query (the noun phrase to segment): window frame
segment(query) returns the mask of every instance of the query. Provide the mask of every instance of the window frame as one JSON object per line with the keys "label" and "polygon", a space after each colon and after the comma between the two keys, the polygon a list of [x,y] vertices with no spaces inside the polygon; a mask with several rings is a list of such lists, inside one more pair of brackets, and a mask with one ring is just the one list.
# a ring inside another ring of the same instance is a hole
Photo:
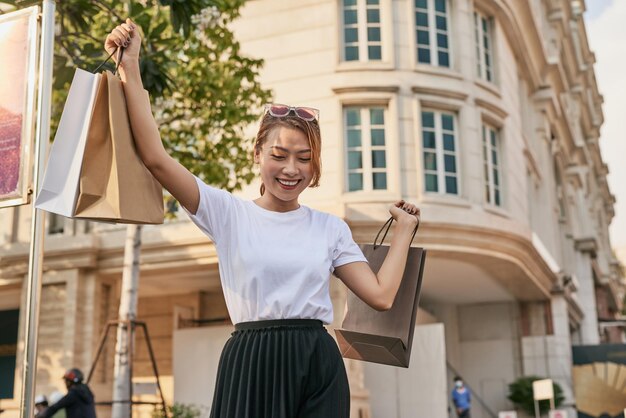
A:
{"label": "window frame", "polygon": [[[371,26],[367,20],[367,12],[371,5],[367,4],[367,0],[355,0],[356,3],[354,7],[357,13],[357,23],[349,25],[356,25],[357,33],[357,41],[353,42],[358,49],[358,59],[354,60],[348,60],[346,56],[346,48],[348,47],[345,34],[346,29],[345,16],[346,5],[344,4],[345,0],[339,1],[339,21],[340,35],[339,33],[340,49],[339,60],[341,64],[368,63],[372,63],[376,64],[388,62],[390,57],[387,56],[387,49],[386,47],[388,35],[385,23],[388,14],[386,9],[388,0],[378,0],[379,21],[373,26],[377,26],[380,32],[380,41],[374,41],[372,45],[368,38],[368,30]],[[369,48],[371,46],[380,46],[380,59],[370,59]]]}
{"label": "window frame", "polygon": [[[391,191],[390,160],[389,127],[388,129],[389,113],[389,106],[380,104],[355,104],[342,104],[342,126],[344,142],[343,149],[343,156],[344,168],[343,175],[344,179],[343,190],[346,194],[381,192],[385,193]],[[348,134],[349,127],[347,113],[349,109],[359,109],[360,119],[361,145],[358,147],[349,147]],[[371,133],[373,126],[380,126],[371,123],[371,109],[382,109],[383,113],[383,125],[385,145],[373,145]],[[385,165],[384,169],[373,167],[372,151],[385,150]],[[351,170],[357,170],[363,175],[362,180],[362,189],[350,190],[350,174],[355,171]],[[361,169],[350,169],[349,164],[349,151],[361,151]],[[373,177],[375,173],[385,173],[386,185],[385,189],[375,189]]]}
{"label": "window frame", "polygon": [[[459,115],[458,111],[434,108],[429,106],[421,107],[418,113],[419,127],[419,136],[420,142],[419,146],[422,165],[422,177],[423,183],[422,192],[426,195],[449,196],[458,198],[462,197],[462,188],[460,164],[461,157],[459,147],[459,137],[460,133],[459,126]],[[447,175],[445,164],[445,155],[450,155],[451,152],[444,149],[444,142],[443,138],[444,132],[442,125],[442,115],[448,115],[452,116],[454,144],[454,149],[453,153],[454,157],[455,169],[454,176],[456,180],[456,193],[447,193],[446,180]],[[437,169],[433,170],[427,170],[426,165],[424,141],[424,134],[425,128],[423,124],[423,115],[425,112],[434,114],[434,127],[425,129],[433,129],[435,136],[435,147],[434,149]],[[427,190],[426,174],[434,174],[430,172],[435,172],[437,179],[437,191]]]}
{"label": "window frame", "polygon": [[48,217],[46,228],[47,235],[63,235],[67,226],[66,218],[62,216],[55,213],[49,212]]}
{"label": "window frame", "polygon": [[[502,169],[503,162],[502,157],[502,133],[500,128],[484,120],[481,123],[481,141],[483,177],[483,200],[489,205],[499,208],[504,208],[504,201]],[[491,142],[492,137],[491,133],[495,139],[495,149],[497,161],[496,167],[498,178],[498,183],[497,188],[494,182],[494,166],[492,156],[493,156],[494,146]],[[496,188],[499,193],[499,202],[496,202]],[[488,131],[489,137],[485,137]]]}
{"label": "window frame", "polygon": [[[495,57],[495,41],[494,39],[495,25],[493,17],[485,13],[479,9],[474,9],[472,16],[473,16],[474,47],[475,49],[474,54],[476,65],[475,71],[476,75],[479,79],[488,83],[496,84]],[[489,59],[489,65],[487,65],[485,57],[485,50],[484,41],[486,35],[489,45],[487,52]],[[486,22],[488,32],[485,34],[483,23]]]}
{"label": "window frame", "polygon": [[445,48],[448,55],[448,65],[440,65],[439,54],[441,48],[438,46],[437,37],[439,29],[437,29],[437,11],[435,10],[436,0],[426,0],[427,4],[426,12],[428,19],[428,28],[429,46],[430,62],[420,62],[418,49],[420,45],[417,38],[418,24],[416,16],[418,12],[418,8],[416,4],[416,0],[411,0],[409,3],[411,20],[410,31],[411,46],[413,63],[417,66],[431,66],[441,69],[454,70],[453,27],[452,16],[453,12],[450,0],[444,0],[446,11],[445,10],[446,26],[445,32],[447,43],[447,48]]}

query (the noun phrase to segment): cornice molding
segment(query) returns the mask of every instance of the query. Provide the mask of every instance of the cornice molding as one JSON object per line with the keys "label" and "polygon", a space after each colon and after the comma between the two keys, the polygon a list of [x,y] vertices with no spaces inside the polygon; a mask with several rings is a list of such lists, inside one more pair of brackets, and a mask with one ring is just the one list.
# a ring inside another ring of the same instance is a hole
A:
{"label": "cornice molding", "polygon": [[345,87],[335,87],[331,89],[335,94],[340,95],[355,93],[397,93],[401,90],[399,86],[349,86]]}
{"label": "cornice molding", "polygon": [[[124,254],[124,239],[117,240],[114,245],[102,246],[102,235],[95,233],[73,236],[47,237],[45,245],[43,268],[43,272],[78,269],[96,270],[105,274],[122,271]],[[140,258],[142,271],[147,271],[174,267],[178,268],[217,263],[217,254],[214,244],[207,238],[199,234],[193,236],[179,237],[172,239],[163,235],[162,239],[146,241],[142,244]],[[0,261],[0,280],[24,276],[28,273],[29,247],[25,242],[2,246]],[[108,236],[107,241],[112,239]]]}
{"label": "cornice molding", "polygon": [[435,96],[464,101],[467,99],[468,95],[467,93],[460,91],[429,87],[419,86],[413,86],[411,89],[413,93],[418,94]]}
{"label": "cornice molding", "polygon": [[598,244],[596,238],[591,236],[586,237],[580,237],[574,239],[574,246],[577,251],[590,254],[591,256],[595,256],[597,252],[598,248]]}
{"label": "cornice molding", "polygon": [[[532,243],[529,237],[522,236],[506,231],[484,227],[445,223],[424,223],[421,228],[415,245],[427,249],[430,257],[446,257],[477,264],[499,280],[518,300],[546,300],[550,298],[551,291],[558,278]],[[379,230],[380,222],[356,222],[350,222],[355,240],[361,243],[369,243]],[[511,280],[510,273],[515,271],[515,279]]]}
{"label": "cornice molding", "polygon": [[[184,270],[202,265],[217,265],[218,261],[217,252],[215,244],[206,237],[191,241],[187,240],[183,241],[163,242],[148,246],[142,246],[141,259],[141,269],[142,273],[156,272],[160,270],[171,270],[175,271],[180,269]],[[104,274],[114,274],[121,273],[123,265],[124,251],[123,245],[108,250],[99,254],[97,267],[100,272]]]}
{"label": "cornice molding", "polygon": [[557,118],[561,118],[561,111],[560,104],[556,95],[552,87],[547,86],[536,90],[532,96],[535,102],[546,109],[547,112]]}
{"label": "cornice molding", "polygon": [[476,106],[481,107],[493,113],[500,118],[504,120],[508,117],[508,112],[501,107],[493,103],[483,99],[477,97],[474,101],[475,101]]}
{"label": "cornice molding", "polygon": [[[89,234],[90,235],[68,236],[61,236],[57,237],[51,236],[46,237],[44,244],[44,248],[43,271],[60,270],[80,268],[92,268],[96,266],[97,255],[99,246],[99,240],[97,236]],[[0,251],[0,278],[8,278],[26,275],[28,271],[29,246],[28,243],[14,243],[12,244],[4,245]]]}
{"label": "cornice molding", "polygon": [[[494,0],[495,10],[494,14],[501,25],[502,31],[506,34],[518,60],[518,64],[526,69],[527,74],[532,82],[532,89],[538,88],[543,85],[542,74],[543,68],[547,65],[546,52],[541,39],[537,31],[536,24],[528,5],[527,2],[511,2],[504,0]],[[532,31],[528,26],[528,22],[532,22]],[[537,50],[541,51],[539,54],[531,52]],[[514,11],[512,5],[518,6]],[[525,17],[525,22],[520,21]]]}
{"label": "cornice molding", "polygon": [[525,147],[523,151],[527,165],[528,168],[534,173],[537,178],[538,182],[542,180],[542,176],[535,158],[531,150],[527,147]]}

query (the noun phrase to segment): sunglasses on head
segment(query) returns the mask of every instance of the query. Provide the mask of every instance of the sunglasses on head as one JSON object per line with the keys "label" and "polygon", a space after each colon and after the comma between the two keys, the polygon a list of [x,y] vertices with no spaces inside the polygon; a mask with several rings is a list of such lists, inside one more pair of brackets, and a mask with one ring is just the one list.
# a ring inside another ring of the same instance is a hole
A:
{"label": "sunglasses on head", "polygon": [[314,108],[306,107],[294,107],[286,105],[280,104],[266,104],[265,107],[265,113],[269,113],[272,117],[284,117],[289,115],[293,111],[296,116],[306,121],[310,121],[319,120],[319,110]]}

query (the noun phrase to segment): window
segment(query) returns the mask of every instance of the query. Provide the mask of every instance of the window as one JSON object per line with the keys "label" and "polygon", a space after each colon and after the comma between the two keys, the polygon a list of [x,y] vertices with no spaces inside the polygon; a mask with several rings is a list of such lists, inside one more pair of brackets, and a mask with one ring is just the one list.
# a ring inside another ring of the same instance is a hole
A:
{"label": "window", "polygon": [[356,191],[387,190],[387,166],[385,120],[385,109],[381,107],[346,107],[344,113],[346,124],[346,134],[347,164],[347,189],[350,192]]}
{"label": "window", "polygon": [[425,191],[457,195],[458,189],[457,150],[456,137],[456,117],[452,113],[433,111],[423,111],[421,115],[424,174],[425,178]]}
{"label": "window", "polygon": [[488,125],[483,124],[482,129],[483,154],[484,166],[485,192],[485,198],[488,203],[501,207],[501,183],[500,168],[499,143],[498,133],[496,129]]}
{"label": "window", "polygon": [[344,48],[343,59],[346,61],[378,61],[382,60],[382,42],[380,8],[380,0],[343,0],[343,34]]}
{"label": "window", "polygon": [[477,71],[478,76],[484,80],[492,82],[494,80],[493,69],[492,38],[491,20],[478,12],[474,12],[475,39],[476,47]]}
{"label": "window", "polygon": [[18,333],[19,310],[2,310],[0,313],[0,399],[12,399],[14,396],[14,385],[16,369],[16,360]]}
{"label": "window", "polygon": [[64,231],[65,221],[65,217],[54,213],[49,213],[48,224],[48,234],[62,234]]}
{"label": "window", "polygon": [[447,0],[415,0],[415,13],[417,56],[417,62],[445,67],[450,67],[449,25],[448,10]]}

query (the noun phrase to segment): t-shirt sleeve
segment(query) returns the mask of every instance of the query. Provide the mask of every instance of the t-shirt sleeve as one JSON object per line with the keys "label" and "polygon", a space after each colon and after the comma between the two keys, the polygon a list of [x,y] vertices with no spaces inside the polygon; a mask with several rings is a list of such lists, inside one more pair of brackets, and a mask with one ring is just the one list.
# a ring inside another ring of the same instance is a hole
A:
{"label": "t-shirt sleeve", "polygon": [[339,219],[338,222],[338,234],[336,247],[334,249],[332,266],[333,270],[336,268],[349,263],[360,261],[368,262],[360,248],[353,239],[351,231],[348,225],[343,220]]}
{"label": "t-shirt sleeve", "polygon": [[234,208],[234,198],[232,194],[226,191],[208,185],[195,176],[198,187],[200,198],[198,208],[195,215],[190,213],[186,208],[184,208],[191,220],[206,234],[217,244],[227,231],[230,226],[230,220],[233,214]]}

